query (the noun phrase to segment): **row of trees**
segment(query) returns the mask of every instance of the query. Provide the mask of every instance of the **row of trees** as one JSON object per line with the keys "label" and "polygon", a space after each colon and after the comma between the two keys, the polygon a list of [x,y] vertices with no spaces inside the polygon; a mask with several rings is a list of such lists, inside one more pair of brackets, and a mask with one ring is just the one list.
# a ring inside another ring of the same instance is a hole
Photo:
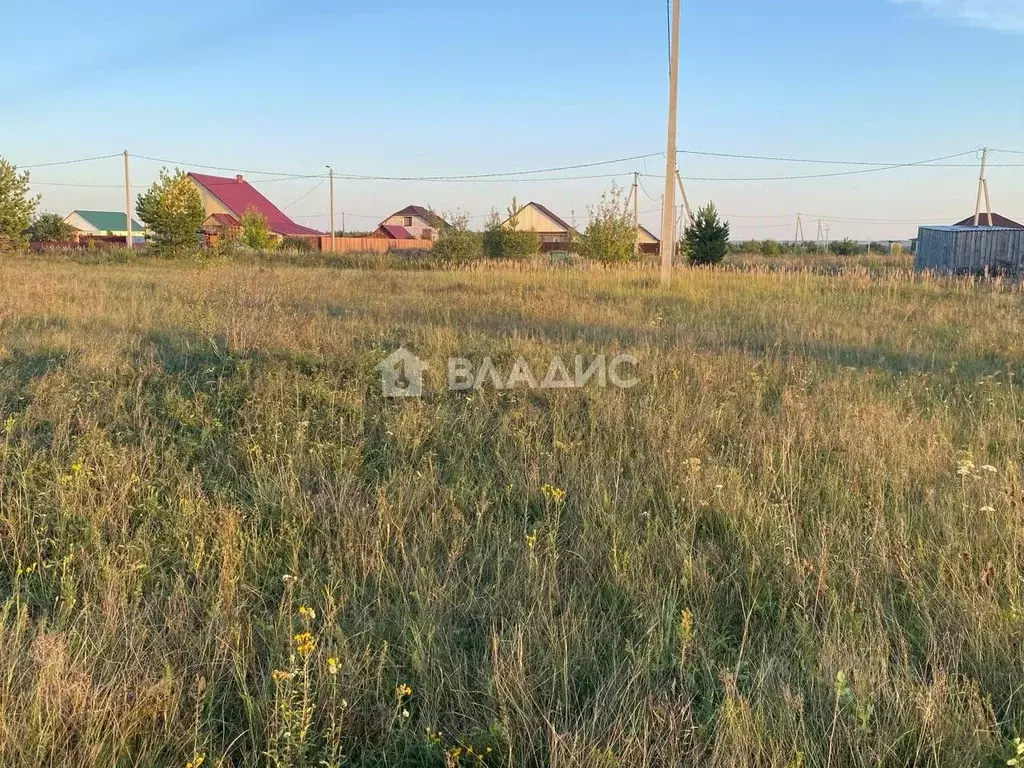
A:
{"label": "row of trees", "polygon": [[[441,229],[431,253],[438,259],[450,263],[461,263],[480,258],[505,259],[525,258],[541,251],[541,241],[536,232],[520,230],[518,219],[521,208],[514,197],[505,221],[494,211],[483,233],[471,232],[468,227],[469,216],[458,212],[446,216],[449,226]],[[573,237],[569,245],[572,251],[587,259],[607,264],[623,264],[638,259],[636,224],[623,198],[621,188],[615,186],[603,195],[600,203],[590,211],[590,220],[584,232]],[[725,258],[729,248],[729,224],[721,220],[712,202],[699,211],[692,226],[687,228],[679,248],[691,263],[701,265],[717,264]]]}
{"label": "row of trees", "polygon": [[765,239],[730,243],[729,250],[733,253],[751,253],[769,257],[781,255],[798,255],[828,252],[839,256],[851,256],[869,252],[881,254],[889,252],[891,247],[889,242],[872,242],[868,244],[862,244],[850,239],[837,240],[828,244],[827,248],[821,243],[814,241],[807,241],[798,243]]}

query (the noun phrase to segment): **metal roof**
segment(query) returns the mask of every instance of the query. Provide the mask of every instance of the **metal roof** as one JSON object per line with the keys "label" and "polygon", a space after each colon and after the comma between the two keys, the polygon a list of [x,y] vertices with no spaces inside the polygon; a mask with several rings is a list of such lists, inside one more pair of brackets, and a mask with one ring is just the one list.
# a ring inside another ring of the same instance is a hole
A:
{"label": "metal roof", "polygon": [[[1019,229],[1024,229],[1024,226],[998,213],[992,213],[992,226],[997,227],[1005,227]],[[975,228],[974,221],[974,215],[954,224],[954,226],[965,226]],[[988,228],[988,213],[983,213],[980,215],[978,227]]]}
{"label": "metal roof", "polygon": [[919,228],[925,230],[957,233],[958,232],[979,234],[979,235],[991,232],[1020,232],[1020,228],[1009,227],[989,226],[979,227],[960,225],[942,226],[933,225],[929,226],[923,226]]}
{"label": "metal roof", "polygon": [[390,239],[402,240],[409,239],[415,239],[413,236],[404,226],[396,225],[381,224],[378,229]]}
{"label": "metal roof", "polygon": [[394,213],[390,218],[396,216],[416,216],[428,222],[432,227],[440,229],[448,225],[442,217],[422,206],[415,205],[411,205]]}
{"label": "metal roof", "polygon": [[[103,232],[108,231],[114,231],[121,232],[126,231],[127,218],[125,212],[117,212],[82,210],[74,210],[65,220],[76,214],[93,226],[95,230]],[[133,232],[143,233],[145,227],[133,218],[132,223]]]}
{"label": "metal roof", "polygon": [[293,221],[250,184],[240,175],[233,178],[221,177],[196,173],[189,173],[190,177],[198,184],[205,188],[239,219],[251,208],[256,209],[265,219],[271,232],[281,235],[311,236],[323,234],[315,230],[298,224]]}

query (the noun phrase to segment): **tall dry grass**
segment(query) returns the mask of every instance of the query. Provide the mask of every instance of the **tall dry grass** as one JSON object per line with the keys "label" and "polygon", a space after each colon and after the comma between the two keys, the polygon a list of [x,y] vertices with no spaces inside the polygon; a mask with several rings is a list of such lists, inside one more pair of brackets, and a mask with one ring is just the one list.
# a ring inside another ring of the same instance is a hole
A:
{"label": "tall dry grass", "polygon": [[[94,265],[34,260],[0,262],[0,762],[5,766],[322,765],[751,766],[1003,765],[1024,729],[1024,660],[1022,443],[1023,297],[1011,284],[910,279],[907,274],[681,270],[669,291],[646,271],[482,270],[445,273],[246,266]],[[492,358],[502,367],[521,355],[543,371],[551,357],[636,354],[640,384],[633,389],[447,392],[442,383],[445,357]],[[401,343],[431,364],[425,398],[399,402],[382,399],[374,365]]]}

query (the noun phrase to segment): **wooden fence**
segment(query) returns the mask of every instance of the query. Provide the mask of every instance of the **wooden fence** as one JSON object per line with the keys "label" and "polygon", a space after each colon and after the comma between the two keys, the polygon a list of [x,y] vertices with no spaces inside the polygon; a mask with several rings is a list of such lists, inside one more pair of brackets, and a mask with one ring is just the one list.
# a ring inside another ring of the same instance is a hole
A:
{"label": "wooden fence", "polygon": [[[385,238],[359,237],[335,237],[334,253],[384,253],[390,251],[415,250],[428,250],[433,246],[433,242],[428,239],[393,240]],[[319,244],[321,252],[331,253],[332,239],[330,235],[322,235]]]}
{"label": "wooden fence", "polygon": [[996,273],[1024,273],[1024,229],[1017,229],[993,227],[920,227],[915,262],[915,269],[963,274],[991,272]]}

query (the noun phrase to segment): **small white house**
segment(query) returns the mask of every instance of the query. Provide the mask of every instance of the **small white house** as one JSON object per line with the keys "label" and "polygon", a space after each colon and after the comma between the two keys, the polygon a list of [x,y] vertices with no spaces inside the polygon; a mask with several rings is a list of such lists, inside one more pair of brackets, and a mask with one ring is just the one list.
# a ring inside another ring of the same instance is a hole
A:
{"label": "small white house", "polygon": [[[110,236],[123,238],[127,236],[127,218],[125,212],[116,212],[77,210],[65,217],[64,221],[73,227],[76,231],[76,237],[95,237]],[[145,226],[133,219],[132,224],[132,231],[133,239],[144,240]]]}

